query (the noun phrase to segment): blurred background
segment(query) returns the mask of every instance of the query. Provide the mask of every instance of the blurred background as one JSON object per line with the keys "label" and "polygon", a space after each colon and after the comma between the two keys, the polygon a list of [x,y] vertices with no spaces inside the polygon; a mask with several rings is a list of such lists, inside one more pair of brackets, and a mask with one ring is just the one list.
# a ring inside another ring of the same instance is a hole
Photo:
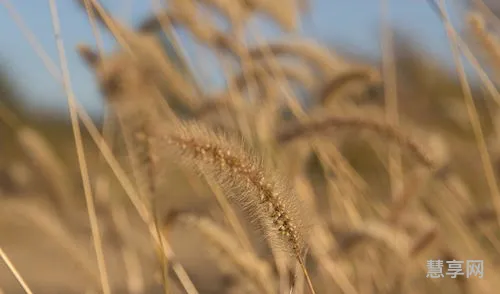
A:
{"label": "blurred background", "polygon": [[[352,55],[376,63],[380,58],[381,10],[380,1],[364,0],[349,1],[337,0],[317,0],[310,2],[308,13],[300,19],[300,28],[297,34],[311,38],[341,53]],[[4,44],[0,50],[1,69],[10,86],[17,93],[15,103],[36,115],[67,116],[67,108],[65,96],[60,86],[47,71],[42,62],[17,25],[13,14],[4,6],[0,13],[0,42]],[[388,0],[390,22],[398,36],[397,42],[403,47],[421,55],[428,56],[446,71],[453,71],[453,65],[448,42],[440,19],[425,0]],[[62,35],[67,53],[74,90],[80,103],[96,118],[102,114],[102,101],[92,74],[79,57],[74,49],[78,43],[95,44],[95,40],[87,17],[73,1],[59,1],[62,27]],[[54,39],[49,8],[45,1],[23,1],[13,1],[13,6],[25,24],[40,43],[51,59],[57,60],[57,51]],[[220,70],[215,64],[213,55],[195,44],[185,31],[180,30],[179,39],[196,69],[196,78],[210,90],[223,85]],[[130,1],[106,0],[101,3],[109,10],[111,14],[131,25],[136,25],[152,13],[153,9],[151,1]],[[457,30],[461,30],[463,26],[464,9],[468,4],[464,1],[448,1],[449,12]],[[254,22],[263,38],[270,39],[275,38],[281,33],[263,17],[258,17]],[[107,31],[103,31],[105,50],[113,50],[114,41]],[[9,99],[3,95],[2,99]]]}

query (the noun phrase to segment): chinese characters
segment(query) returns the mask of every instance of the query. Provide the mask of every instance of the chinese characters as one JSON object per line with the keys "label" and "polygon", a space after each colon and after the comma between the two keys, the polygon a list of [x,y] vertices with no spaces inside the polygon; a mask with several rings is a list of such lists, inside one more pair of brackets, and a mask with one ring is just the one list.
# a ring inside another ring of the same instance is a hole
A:
{"label": "chinese characters", "polygon": [[453,260],[449,261],[437,260],[427,260],[427,273],[426,277],[434,279],[441,278],[448,276],[455,279],[459,276],[464,276],[467,278],[476,277],[482,279],[484,275],[484,264],[483,260],[469,260],[465,261]]}

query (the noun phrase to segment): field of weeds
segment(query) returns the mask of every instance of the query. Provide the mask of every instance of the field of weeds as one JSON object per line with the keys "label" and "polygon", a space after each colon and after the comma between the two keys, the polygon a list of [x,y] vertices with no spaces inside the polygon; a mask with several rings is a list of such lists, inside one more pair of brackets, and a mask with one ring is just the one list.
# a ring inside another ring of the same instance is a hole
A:
{"label": "field of weeds", "polygon": [[[500,20],[483,0],[472,0],[462,21],[466,30],[457,31],[451,23],[444,0],[422,1],[441,21],[454,62],[454,72],[446,72],[433,57],[421,52],[408,36],[402,36],[385,21],[389,1],[380,0],[382,59],[372,62],[337,52],[313,39],[292,37],[313,0],[172,0],[134,28],[112,15],[96,0],[72,0],[94,30],[97,46],[82,44],[75,49],[94,76],[106,107],[104,119],[94,121],[81,105],[73,90],[57,2],[48,0],[58,55],[52,60],[16,10],[16,1],[0,0],[19,33],[23,35],[66,94],[70,121],[28,113],[16,102],[20,95],[5,72],[0,76],[0,293],[127,293],[302,294],[441,293],[494,294],[500,289],[500,148],[500,95],[497,89],[500,73]],[[175,33],[182,28],[199,44],[215,53],[226,81],[223,91],[208,91],[192,74],[203,66],[189,59]],[[283,38],[265,42],[248,22],[256,15],[266,15],[283,33]],[[116,50],[104,53],[98,39],[105,29],[116,39]],[[214,15],[228,22],[223,27],[214,19]]]}

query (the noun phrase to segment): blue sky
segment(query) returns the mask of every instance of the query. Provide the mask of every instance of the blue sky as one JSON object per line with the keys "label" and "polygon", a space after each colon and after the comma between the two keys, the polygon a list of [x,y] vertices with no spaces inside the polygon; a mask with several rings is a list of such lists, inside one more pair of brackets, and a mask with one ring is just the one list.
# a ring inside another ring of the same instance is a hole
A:
{"label": "blue sky", "polygon": [[[313,0],[312,10],[309,16],[304,18],[301,34],[329,44],[364,54],[379,54],[380,18],[380,0]],[[2,45],[0,51],[0,61],[8,66],[14,82],[20,86],[29,107],[43,111],[62,113],[66,111],[66,100],[60,85],[50,75],[39,58],[24,37],[4,6],[0,4],[0,41]],[[63,39],[68,57],[73,86],[78,99],[90,113],[97,114],[101,111],[101,100],[91,74],[74,51],[75,45],[79,43],[96,44],[85,14],[71,0],[57,0],[60,15]],[[430,9],[425,0],[389,0],[390,4],[391,19],[394,24],[408,33],[422,44],[424,48],[445,61],[451,60],[445,33],[438,18]],[[10,1],[53,60],[57,62],[57,52],[52,30],[48,1],[35,0],[10,0]],[[136,24],[151,12],[150,1],[140,0],[131,1],[117,0],[104,0],[100,1],[117,17],[121,17],[130,23]],[[107,50],[114,48],[112,40],[108,35],[105,39]],[[263,28],[263,30],[269,29],[268,37],[274,37],[272,28]],[[123,3],[133,3],[133,7],[124,6]]]}

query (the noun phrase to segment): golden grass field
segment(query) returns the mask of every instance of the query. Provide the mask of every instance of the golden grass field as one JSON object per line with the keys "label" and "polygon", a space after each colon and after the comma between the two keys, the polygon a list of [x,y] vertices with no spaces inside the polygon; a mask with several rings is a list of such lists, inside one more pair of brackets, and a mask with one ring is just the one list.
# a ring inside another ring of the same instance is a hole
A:
{"label": "golden grass field", "polygon": [[[446,72],[432,56],[422,53],[413,41],[385,24],[382,39],[383,59],[371,61],[337,52],[309,38],[289,38],[247,46],[244,33],[259,41],[259,33],[247,28],[248,20],[256,14],[267,14],[285,34],[293,33],[307,9],[306,0],[171,0],[169,6],[132,28],[112,16],[95,0],[73,1],[86,13],[98,39],[100,30],[108,30],[116,38],[116,51],[104,53],[85,43],[75,48],[94,76],[106,105],[106,118],[94,122],[79,104],[73,92],[62,43],[57,43],[59,60],[44,60],[50,72],[61,84],[68,98],[70,121],[34,115],[17,105],[18,92],[9,86],[7,74],[1,75],[0,143],[0,293],[131,293],[297,294],[374,293],[497,293],[500,288],[500,191],[497,183],[500,175],[500,95],[497,89],[500,75],[500,21],[481,0],[475,0],[463,20],[468,30],[456,31],[441,0],[427,2],[441,18],[455,63],[455,72]],[[175,60],[167,54],[157,32],[173,38],[177,27],[186,28],[199,43],[216,53],[227,81],[225,90],[211,94],[196,84],[181,53]],[[463,274],[469,260],[483,261],[483,278],[446,275],[454,269],[446,261],[464,261]],[[230,30],[219,29],[204,6],[213,8],[229,21]],[[428,261],[442,260],[442,278],[430,279]],[[55,35],[60,27],[56,1],[49,0]],[[463,68],[470,63],[480,82],[472,83]],[[15,1],[0,1],[10,13],[15,13]],[[42,58],[44,49],[30,43]]]}

